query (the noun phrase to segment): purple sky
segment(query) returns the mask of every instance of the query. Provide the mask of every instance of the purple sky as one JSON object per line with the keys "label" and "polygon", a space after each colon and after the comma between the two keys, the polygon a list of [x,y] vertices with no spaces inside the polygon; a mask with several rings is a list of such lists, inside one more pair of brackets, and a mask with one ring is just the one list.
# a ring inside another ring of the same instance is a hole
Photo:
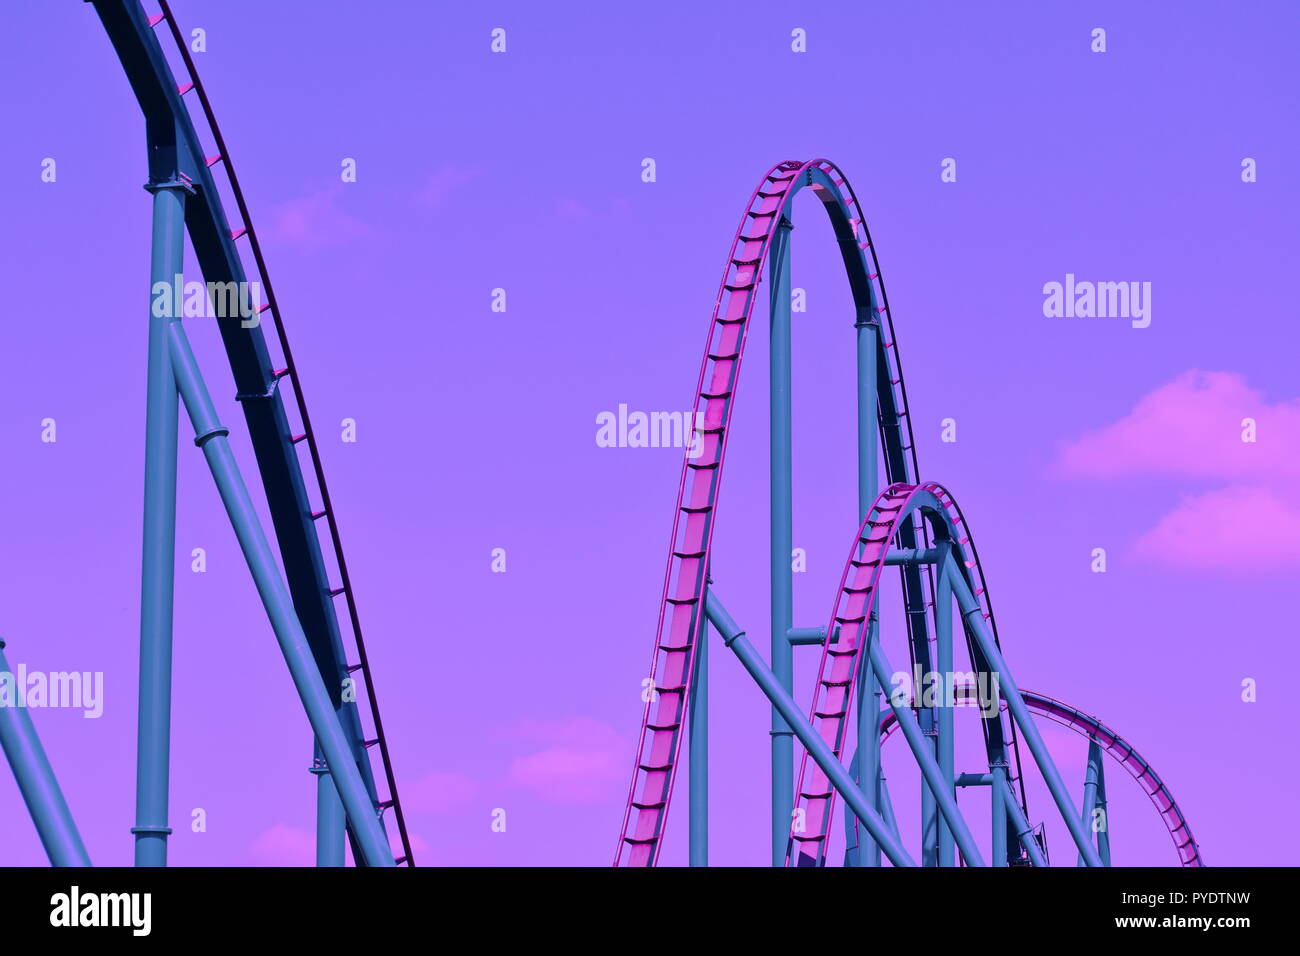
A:
{"label": "purple sky", "polygon": [[[1291,281],[1298,253],[1294,49],[1300,11],[1291,3],[820,3],[530,4],[283,4],[175,0],[181,25],[207,30],[207,52],[196,54],[263,241],[318,430],[420,863],[607,865],[617,838],[650,655],[681,451],[596,446],[598,412],[687,409],[726,247],[754,182],[773,161],[828,156],[848,174],[866,210],[890,291],[924,475],[952,489],[978,538],[1009,662],[1019,682],[1096,714],[1136,745],[1173,788],[1210,864],[1278,864],[1295,859],[1296,643],[1280,607],[1300,565],[1300,423]],[[49,709],[32,713],[96,864],[131,861],[149,224],[142,118],[112,48],[88,4],[8,4],[0,19],[4,282],[13,303],[0,340],[0,625],[12,665],[105,673],[104,716]],[[311,733],[205,467],[181,426],[171,858],[176,865],[302,862],[312,857]],[[808,552],[808,572],[796,576],[796,625],[823,625],[855,527],[851,310],[830,228],[811,196],[795,201],[794,285],[807,290],[808,312],[795,316],[795,544]],[[751,336],[712,561],[717,590],[759,647],[767,647],[766,334]],[[768,706],[718,641],[713,644],[713,861],[749,865],[767,860]],[[1152,283],[1152,322],[1043,316],[1043,285],[1065,278]],[[1136,784],[1109,765],[1116,864],[1173,863],[1173,846]],[[189,331],[251,484],[261,494],[215,330],[195,319]],[[10,774],[0,771],[0,840],[6,864],[45,861]],[[887,758],[902,823],[915,842],[916,787],[896,738]],[[1084,742],[1051,727],[1044,731],[1077,792]],[[664,860],[686,859],[684,773]],[[800,651],[797,696],[808,700],[817,654]],[[886,620],[889,656],[903,658],[896,614]],[[1058,863],[1069,860],[1063,826],[1048,823]],[[191,548],[207,548],[207,573],[189,571]],[[1258,420],[1258,442],[1240,442],[1241,418]],[[939,181],[943,158],[957,159],[958,182]],[[494,27],[507,30],[507,53],[489,52]],[[506,548],[508,572],[491,572],[491,549]],[[339,440],[341,419],[357,420],[356,444]],[[940,420],[957,419],[957,442],[940,441]],[[1107,53],[1089,51],[1094,27],[1107,30]],[[357,160],[357,183],[339,181],[344,157]],[[792,29],[807,30],[807,53],[791,52]],[[1258,182],[1241,182],[1243,158],[1257,160]],[[1036,818],[1052,818],[1046,797],[1030,793]],[[41,442],[43,418],[57,420],[57,443]],[[1258,702],[1241,701],[1244,679],[1258,680]],[[1108,551],[1106,574],[1089,570],[1097,547]],[[492,289],[507,290],[507,312],[491,311]],[[491,832],[493,809],[507,810],[507,832]],[[193,809],[207,812],[207,832],[190,832]],[[57,182],[40,181],[44,158],[57,161]],[[657,182],[641,182],[644,157],[656,160]]]}

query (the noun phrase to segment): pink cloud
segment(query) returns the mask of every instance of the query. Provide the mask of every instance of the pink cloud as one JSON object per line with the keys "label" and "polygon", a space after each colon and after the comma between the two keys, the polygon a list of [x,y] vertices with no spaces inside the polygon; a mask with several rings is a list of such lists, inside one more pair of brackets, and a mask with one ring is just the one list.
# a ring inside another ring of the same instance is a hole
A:
{"label": "pink cloud", "polygon": [[1153,528],[1142,534],[1134,544],[1134,552],[1141,557],[1191,569],[1242,571],[1300,565],[1300,506],[1276,491],[1266,487],[1238,485],[1186,497]]}
{"label": "pink cloud", "polygon": [[366,238],[374,234],[373,227],[342,209],[345,185],[340,182],[317,190],[304,196],[281,204],[272,211],[274,233],[282,239],[308,245],[324,245]]}
{"label": "pink cloud", "polygon": [[557,199],[554,205],[554,210],[557,215],[566,218],[580,219],[590,217],[592,213],[590,208],[579,200],[568,197]]}
{"label": "pink cloud", "polygon": [[[1133,475],[1180,476],[1238,481],[1300,476],[1300,398],[1272,403],[1236,373],[1191,370],[1142,397],[1126,417],[1062,446],[1056,464],[1060,472],[1076,476],[1114,478]],[[1249,417],[1256,421],[1256,442],[1242,441],[1242,420]]]}
{"label": "pink cloud", "polygon": [[316,857],[315,836],[303,829],[283,824],[276,824],[259,835],[250,847],[249,855],[256,866],[314,866]]}
{"label": "pink cloud", "polygon": [[[1190,370],[1142,397],[1126,416],[1062,446],[1055,465],[1058,473],[1095,478],[1145,477],[1214,480],[1229,486],[1185,495],[1152,527],[1140,534],[1131,549],[1136,557],[1189,570],[1268,570],[1300,564],[1300,507],[1293,503],[1290,488],[1300,473],[1300,399],[1271,402],[1236,373]],[[1243,441],[1244,419],[1253,419],[1255,441]]]}
{"label": "pink cloud", "polygon": [[628,748],[621,736],[608,724],[581,716],[556,720],[528,720],[515,725],[507,733],[518,740],[547,746],[512,761],[508,774],[510,781],[555,802],[584,803],[605,799],[616,790],[627,770]]}
{"label": "pink cloud", "polygon": [[438,208],[451,196],[478,176],[478,170],[454,164],[444,164],[427,177],[423,185],[414,193],[418,202],[428,208]]}
{"label": "pink cloud", "polygon": [[456,772],[431,772],[408,784],[403,784],[400,789],[403,803],[410,808],[434,813],[450,812],[466,805],[479,793],[478,782],[464,774]]}

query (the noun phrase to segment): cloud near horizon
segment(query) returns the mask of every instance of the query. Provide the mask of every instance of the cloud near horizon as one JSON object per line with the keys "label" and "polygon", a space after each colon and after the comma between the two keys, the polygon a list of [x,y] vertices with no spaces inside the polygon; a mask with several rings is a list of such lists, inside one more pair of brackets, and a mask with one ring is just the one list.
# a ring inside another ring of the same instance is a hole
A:
{"label": "cloud near horizon", "polygon": [[1300,565],[1300,505],[1268,487],[1238,485],[1184,497],[1174,509],[1162,517],[1154,527],[1141,534],[1133,544],[1134,554],[1183,568],[1246,571]]}
{"label": "cloud near horizon", "polygon": [[[1228,483],[1222,487],[1182,495],[1154,526],[1140,533],[1133,543],[1134,555],[1183,569],[1232,571],[1267,570],[1300,565],[1300,505],[1292,494],[1300,474],[1300,399],[1270,402],[1238,373],[1190,370],[1142,397],[1125,417],[1063,444],[1052,468],[1060,475],[1089,478],[1177,478]],[[1255,442],[1243,441],[1244,418],[1254,420]]]}
{"label": "cloud near horizon", "polygon": [[546,745],[540,749],[512,761],[508,774],[510,781],[554,802],[583,804],[602,800],[617,790],[630,766],[627,760],[627,745],[611,725],[584,717],[574,717],[557,720],[530,720],[514,725],[508,735],[523,742]]}
{"label": "cloud near horizon", "polygon": [[340,182],[324,186],[304,195],[277,205],[272,211],[272,228],[275,235],[282,240],[309,246],[333,245],[372,237],[377,231],[369,224],[343,209],[344,184]]}
{"label": "cloud near horizon", "polygon": [[261,833],[250,846],[249,855],[256,866],[314,866],[316,857],[315,836],[304,829],[279,822]]}
{"label": "cloud near horizon", "polygon": [[[1177,476],[1236,481],[1300,476],[1300,398],[1272,403],[1236,373],[1190,370],[1142,397],[1126,417],[1062,445],[1054,467],[1061,473],[1080,477]],[[1256,422],[1256,442],[1242,441],[1243,420],[1249,417]]]}
{"label": "cloud near horizon", "polygon": [[480,793],[479,782],[460,772],[433,771],[425,774],[412,783],[402,785],[401,792],[403,804],[411,809],[434,813],[452,812],[466,806]]}

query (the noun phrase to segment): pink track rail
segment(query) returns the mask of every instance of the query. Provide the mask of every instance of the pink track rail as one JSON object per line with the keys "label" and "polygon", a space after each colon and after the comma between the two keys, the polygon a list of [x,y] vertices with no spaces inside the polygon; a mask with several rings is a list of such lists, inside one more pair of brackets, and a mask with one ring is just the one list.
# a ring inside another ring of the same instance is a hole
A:
{"label": "pink track rail", "polygon": [[[915,445],[898,347],[880,267],[860,203],[845,176],[827,159],[784,163],[772,167],[753,190],[732,243],[717,295],[696,386],[694,413],[704,415],[700,454],[683,462],[649,680],[635,763],[614,865],[652,866],[657,864],[673,789],[694,666],[695,640],[704,628],[703,603],[730,422],[747,334],[774,231],[802,178],[824,173],[834,189],[811,185],[826,206],[840,205],[862,257],[873,308],[881,324],[883,367],[889,390],[881,398],[881,425],[885,448],[898,447],[900,460],[885,457],[888,481],[917,481]],[[918,641],[914,616],[922,616],[933,600],[933,584],[926,568],[909,614],[909,635]],[[924,525],[915,539],[924,543]]]}
{"label": "pink track rail", "polygon": [[772,167],[754,190],[733,240],[715,304],[697,384],[692,422],[702,421],[699,454],[684,458],[650,673],[635,766],[614,865],[652,866],[657,862],[676,773],[695,658],[695,641],[706,626],[703,611],[709,556],[731,414],[746,337],[766,257],[782,208],[804,164],[788,162]]}
{"label": "pink track rail", "polygon": [[[824,641],[809,721],[837,758],[842,758],[860,655],[867,639],[888,552],[903,523],[910,519],[912,500],[922,488],[899,482],[886,488],[876,499],[859,529],[843,573],[826,633],[829,637],[839,628],[838,642]],[[796,780],[791,849],[787,856],[787,865],[823,866],[836,796],[829,779],[804,748]]]}
{"label": "pink track rail", "polygon": [[[992,622],[991,605],[969,527],[953,495],[935,481],[915,486],[897,482],[880,494],[859,530],[845,567],[826,634],[841,630],[836,644],[824,643],[810,721],[838,758],[844,747],[860,653],[866,639],[886,555],[902,524],[918,512],[910,506],[918,492],[926,493],[942,506],[953,532],[954,555],[961,561],[986,621]],[[1141,785],[1169,831],[1183,867],[1198,867],[1204,864],[1187,820],[1164,782],[1137,750],[1098,719],[1046,695],[1021,690],[1029,709],[1096,741]],[[802,808],[802,831],[791,830],[792,846],[799,849],[787,857],[787,864],[824,865],[836,794],[828,779],[804,751],[796,784],[796,808]],[[1003,738],[1009,751],[1015,738],[1010,712],[1003,701],[1000,711]],[[887,713],[879,725],[882,741],[898,726],[895,714]]]}
{"label": "pink track rail", "polygon": [[[1189,824],[1167,786],[1147,761],[1126,741],[1097,718],[1049,696],[1021,688],[1021,693],[1030,711],[1048,718],[1087,738],[1097,740],[1102,749],[1116,760],[1141,786],[1156,809],[1169,832],[1183,867],[1201,867],[1205,865]],[[892,712],[883,717],[880,726],[882,742],[890,737],[897,728],[897,721]],[[1005,701],[1001,710],[1006,711]]]}

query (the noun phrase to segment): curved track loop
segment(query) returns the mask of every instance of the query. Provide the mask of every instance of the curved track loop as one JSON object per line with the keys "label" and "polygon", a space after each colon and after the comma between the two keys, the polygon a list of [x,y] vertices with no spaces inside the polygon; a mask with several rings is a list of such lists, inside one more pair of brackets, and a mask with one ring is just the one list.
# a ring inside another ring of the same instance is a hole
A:
{"label": "curved track loop", "polygon": [[[826,634],[831,635],[839,628],[838,642],[824,641],[809,721],[836,756],[841,757],[845,742],[860,654],[868,636],[887,554],[919,508],[945,513],[947,492],[933,482],[921,486],[895,482],[876,498],[858,531],[843,572]],[[792,829],[787,866],[824,866],[836,795],[836,791],[825,774],[804,749],[796,779],[794,819],[800,822],[801,830]],[[946,526],[940,526],[940,535],[947,535]]]}
{"label": "curved track loop", "polygon": [[[654,866],[658,859],[674,783],[694,663],[695,640],[706,624],[701,614],[731,415],[746,338],[774,231],[787,219],[790,200],[805,185],[813,190],[830,216],[847,272],[859,323],[878,325],[877,373],[878,421],[887,482],[918,482],[919,469],[898,345],[881,270],[860,203],[845,176],[827,159],[788,161],[770,168],[752,193],[732,243],[714,307],[696,387],[693,421],[704,415],[699,455],[683,460],[671,540],[636,760],[614,864]],[[908,566],[901,576],[912,660],[929,670],[930,653],[926,610],[933,606],[934,587],[930,569]],[[898,529],[899,548],[929,545],[925,523],[904,522]],[[1018,778],[1018,755],[1012,747],[1011,774]]]}
{"label": "curved track loop", "polygon": [[276,371],[276,386],[283,393],[285,382],[290,382],[303,432],[292,439],[294,443],[306,442],[321,501],[321,508],[310,516],[325,521],[341,581],[329,594],[345,597],[358,662],[348,667],[348,674],[362,673],[365,687],[358,690],[367,696],[375,737],[363,743],[368,750],[377,744],[389,797],[378,802],[378,811],[393,810],[402,846],[402,856],[397,859],[398,864],[414,865],[413,856],[365,647],[352,585],[314,431],[311,424],[298,370],[295,364],[280,311],[259,241],[223,137],[186,40],[167,0],[159,0],[161,13],[148,19],[150,27],[165,23],[189,75],[190,82],[177,88],[182,97],[191,92],[197,96],[202,115],[218,153],[205,159],[207,167],[223,166],[243,224],[241,228],[229,233],[232,240],[246,239],[255,262],[257,275],[266,294],[267,307],[286,366]]}
{"label": "curved track loop", "polygon": [[[1140,784],[1156,809],[1170,834],[1183,867],[1200,867],[1205,865],[1189,824],[1168,788],[1150,764],[1125,740],[1098,719],[1051,697],[1021,688],[1021,694],[1030,710],[1063,725],[1088,739],[1093,739]],[[887,739],[898,726],[895,715],[891,712],[883,717],[880,725],[882,741]]]}
{"label": "curved track loop", "polygon": [[[954,545],[960,554],[963,572],[974,596],[980,603],[983,617],[987,622],[995,644],[1001,650],[1001,644],[991,599],[973,535],[957,502],[945,489],[940,488],[940,499],[944,504],[955,529]],[[1021,808],[1027,812],[1028,804],[1020,763],[1017,728],[1009,713],[1004,708],[1000,713],[1001,740],[1008,745],[1008,781],[1013,790],[1019,789]],[[972,655],[976,651],[971,644]]]}
{"label": "curved track loop", "polygon": [[[840,632],[837,643],[824,642],[810,721],[838,758],[844,747],[860,653],[864,645],[888,549],[912,514],[920,521],[927,511],[941,520],[936,522],[936,540],[951,540],[953,552],[983,607],[985,620],[991,620],[991,606],[970,530],[953,495],[936,482],[913,486],[902,482],[890,486],[878,497],[860,528],[850,551],[826,633]],[[1187,821],[1164,782],[1135,748],[1096,718],[1045,695],[1022,691],[1027,707],[1097,742],[1141,784],[1170,833],[1183,866],[1204,865]],[[796,807],[804,809],[802,832],[791,832],[791,851],[786,865],[815,866],[824,865],[836,794],[828,779],[804,751],[796,784]],[[1013,742],[1014,723],[1003,701],[999,719],[1004,741]],[[886,740],[898,723],[892,711],[881,720],[881,738]]]}
{"label": "curved track loop", "polygon": [[[615,863],[651,867],[657,862],[675,778],[698,637],[705,625],[702,611],[713,532],[731,416],[746,339],[773,234],[787,218],[788,203],[803,186],[812,188],[831,216],[852,289],[859,322],[880,323],[879,418],[889,480],[915,479],[917,467],[901,367],[883,282],[863,213],[851,188],[834,163],[819,158],[805,163],[787,161],[771,168],[752,193],[732,243],[715,304],[696,387],[693,421],[703,421],[697,457],[685,458],[680,480],[649,681],[637,752]],[[905,585],[914,653],[929,653],[922,616],[933,585],[918,574]],[[917,546],[911,527],[901,533],[906,547]],[[919,614],[922,631],[911,630]]]}
{"label": "curved track loop", "polygon": [[[823,641],[810,718],[810,722],[838,759],[842,756],[860,652],[865,644],[888,551],[918,503],[919,487],[899,482],[886,488],[873,504],[860,527],[842,576],[826,634],[831,635],[840,627],[839,641]],[[792,830],[786,865],[823,866],[837,792],[821,768],[811,761],[805,748],[796,778],[794,818],[802,823],[799,830]]]}

